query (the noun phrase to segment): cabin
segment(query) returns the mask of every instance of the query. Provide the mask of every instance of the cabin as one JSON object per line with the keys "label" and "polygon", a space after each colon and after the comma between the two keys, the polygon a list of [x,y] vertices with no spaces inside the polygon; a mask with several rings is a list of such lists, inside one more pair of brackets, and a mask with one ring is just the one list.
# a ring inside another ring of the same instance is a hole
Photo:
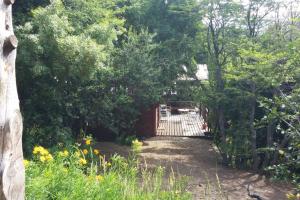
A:
{"label": "cabin", "polygon": [[[164,123],[166,118],[165,117],[173,114],[177,114],[186,112],[190,112],[199,113],[199,109],[190,101],[167,101],[166,104],[156,104],[149,108],[141,111],[141,115],[137,122],[135,127],[137,135],[141,137],[151,137],[156,136],[159,130],[160,124]],[[179,85],[191,84],[196,83],[202,81],[207,81],[209,77],[208,69],[206,64],[197,64],[197,69],[195,74],[191,76],[185,74],[180,76],[174,84],[175,91],[171,91],[171,96],[175,97],[179,95],[180,92]],[[187,73],[187,70],[185,66],[182,66],[183,70]],[[185,97],[189,100],[190,100],[190,97]],[[178,88],[178,91],[175,89]],[[198,125],[201,126],[203,125]]]}

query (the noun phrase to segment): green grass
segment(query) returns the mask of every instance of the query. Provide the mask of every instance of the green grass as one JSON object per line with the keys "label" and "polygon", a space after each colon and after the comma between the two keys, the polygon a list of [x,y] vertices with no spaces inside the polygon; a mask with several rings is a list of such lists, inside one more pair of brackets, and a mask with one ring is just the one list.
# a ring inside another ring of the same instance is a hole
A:
{"label": "green grass", "polygon": [[[53,159],[41,159],[41,157],[49,152],[35,152],[34,158],[26,164],[26,199],[31,200],[51,200],[49,199],[66,200],[144,200],[157,199],[162,200],[166,199],[170,200],[173,199],[184,200],[191,199],[191,194],[186,191],[187,180],[183,178],[176,178],[172,176],[167,180],[163,180],[164,174],[164,170],[160,167],[150,171],[141,167],[135,155],[128,159],[117,155],[107,160],[102,156],[95,155],[92,148],[88,146],[88,153],[86,154],[73,148],[73,152],[69,150],[68,155],[57,152],[53,152]],[[80,158],[86,160],[86,164],[79,162]]]}

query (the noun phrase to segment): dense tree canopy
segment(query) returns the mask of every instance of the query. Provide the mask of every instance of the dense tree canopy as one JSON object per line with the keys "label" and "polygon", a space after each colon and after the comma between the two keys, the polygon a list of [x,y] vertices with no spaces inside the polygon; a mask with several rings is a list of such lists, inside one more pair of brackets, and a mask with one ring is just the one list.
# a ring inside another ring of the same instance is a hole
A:
{"label": "dense tree canopy", "polygon": [[[184,86],[185,96],[209,109],[209,126],[214,136],[214,140],[222,156],[224,164],[240,168],[252,168],[256,170],[267,170],[271,174],[276,174],[278,178],[289,178],[299,183],[300,163],[299,82],[300,72],[299,68],[300,60],[299,54],[300,42],[299,5],[296,1],[250,0],[246,1],[196,0],[56,0],[52,1],[20,1],[16,3],[17,33],[21,42],[17,64],[19,89],[22,108],[25,118],[25,143],[29,148],[36,143],[51,145],[49,141],[54,143],[75,137],[83,129],[96,133],[100,130],[116,135],[132,134],[141,110],[164,100],[164,95],[171,91],[177,78],[183,74],[194,75],[197,63],[208,64],[210,79],[201,83]],[[188,70],[182,70],[184,65]]]}

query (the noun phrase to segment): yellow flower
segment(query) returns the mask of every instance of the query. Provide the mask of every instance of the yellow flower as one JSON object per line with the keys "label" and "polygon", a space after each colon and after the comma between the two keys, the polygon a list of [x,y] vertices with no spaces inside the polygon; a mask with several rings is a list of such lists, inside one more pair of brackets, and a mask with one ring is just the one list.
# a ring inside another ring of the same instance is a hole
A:
{"label": "yellow flower", "polygon": [[46,160],[45,156],[40,156],[40,160],[41,162],[45,162]]}
{"label": "yellow flower", "polygon": [[97,155],[100,153],[98,149],[94,149],[94,154]]}
{"label": "yellow flower", "polygon": [[42,155],[48,155],[49,154],[48,150],[41,146],[36,146],[35,148],[34,146],[33,153],[34,154],[38,154],[38,153]]}
{"label": "yellow flower", "polygon": [[46,161],[52,161],[53,160],[53,156],[50,154],[49,154],[45,156]]}
{"label": "yellow flower", "polygon": [[44,149],[39,153],[42,155],[48,155],[49,154],[48,150]]}
{"label": "yellow flower", "polygon": [[63,152],[66,157],[70,154],[69,153],[67,150],[63,150],[65,151]]}
{"label": "yellow flower", "polygon": [[90,145],[91,143],[91,139],[86,139],[85,143],[86,145]]}
{"label": "yellow flower", "polygon": [[62,151],[60,151],[59,154],[59,156],[63,157],[67,157],[69,154],[70,153],[66,150]]}
{"label": "yellow flower", "polygon": [[33,154],[37,154],[43,152],[45,149],[41,146],[36,146],[35,148],[34,146],[33,153]]}
{"label": "yellow flower", "polygon": [[82,158],[80,158],[79,163],[82,165],[88,164],[87,163],[86,159]]}
{"label": "yellow flower", "polygon": [[107,162],[106,166],[109,167],[111,166],[111,163],[109,162]]}
{"label": "yellow flower", "polygon": [[33,152],[33,154],[37,154],[39,151],[39,147],[34,147]]}
{"label": "yellow flower", "polygon": [[132,144],[135,144],[139,142],[136,138],[135,140],[132,141]]}
{"label": "yellow flower", "polygon": [[83,154],[86,155],[88,154],[88,150],[87,149],[83,149]]}
{"label": "yellow flower", "polygon": [[28,160],[24,159],[23,162],[25,168],[29,166],[30,162]]}
{"label": "yellow flower", "polygon": [[132,149],[135,153],[139,153],[141,150],[141,148],[142,146],[144,144],[136,139],[132,141],[132,146],[131,144]]}
{"label": "yellow flower", "polygon": [[94,178],[96,178],[96,180],[100,182],[103,181],[104,178],[102,177],[104,176],[98,175]]}
{"label": "yellow flower", "polygon": [[132,144],[138,146],[142,146],[144,144],[136,139],[132,141]]}

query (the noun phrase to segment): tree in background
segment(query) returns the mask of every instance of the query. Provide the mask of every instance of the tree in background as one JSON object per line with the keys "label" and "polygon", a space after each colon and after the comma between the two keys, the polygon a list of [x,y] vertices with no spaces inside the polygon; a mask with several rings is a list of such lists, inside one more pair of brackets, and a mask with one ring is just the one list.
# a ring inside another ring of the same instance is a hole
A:
{"label": "tree in background", "polygon": [[163,92],[163,83],[166,79],[161,74],[164,63],[160,55],[160,48],[153,35],[142,29],[125,28],[124,9],[121,1],[84,1],[80,0],[72,1],[62,1],[56,0],[46,7],[33,10],[28,22],[18,27],[17,31],[20,38],[22,47],[18,61],[19,82],[21,101],[26,123],[25,131],[26,137],[25,142],[30,150],[33,144],[51,145],[61,141],[70,141],[73,134],[78,134],[80,129],[92,131],[97,136],[96,132],[103,131],[116,135],[134,133],[134,125],[139,116],[140,111],[158,102]]}
{"label": "tree in background", "polygon": [[[251,168],[257,170],[264,170],[275,178],[293,180],[294,184],[299,184],[299,120],[297,102],[296,97],[299,91],[299,66],[298,57],[294,54],[298,49],[299,36],[295,30],[300,28],[297,19],[288,16],[297,16],[295,10],[291,13],[283,11],[286,5],[281,2],[263,1],[252,1],[238,5],[245,11],[240,13],[245,18],[235,21],[236,28],[227,27],[226,32],[219,36],[220,40],[214,43],[212,39],[213,33],[220,33],[213,28],[206,42],[208,52],[212,48],[214,54],[220,45],[225,44],[224,52],[227,56],[227,62],[222,66],[223,90],[216,94],[214,89],[218,83],[215,74],[217,64],[212,62],[209,66],[210,70],[210,84],[204,83],[198,90],[198,99],[210,108],[209,124],[215,133],[216,143],[219,147],[222,140],[219,134],[220,126],[219,122],[220,114],[213,112],[220,104],[224,110],[224,129],[226,141],[220,152],[226,152],[226,158],[229,165],[240,168]],[[214,16],[214,10],[207,10],[208,15]],[[207,5],[212,5],[219,1],[209,1]],[[223,14],[222,10],[217,10],[218,15]],[[218,21],[217,25],[222,25],[222,21]],[[209,30],[211,24],[207,23]],[[206,21],[210,21],[208,16]]]}
{"label": "tree in background", "polygon": [[[297,34],[293,34],[291,43],[290,37],[291,31],[299,28],[294,18],[281,18],[279,12],[285,7],[281,2],[263,1],[251,1],[238,4],[220,1],[202,1],[205,8],[204,17],[207,27],[207,36],[201,35],[200,39],[207,48],[209,59],[210,83],[204,83],[198,89],[197,99],[209,108],[210,112],[209,119],[209,124],[215,134],[215,141],[221,153],[223,162],[235,167],[259,169],[268,169],[282,178],[289,174],[295,182],[299,181],[299,157],[295,156],[299,150],[295,143],[299,144],[298,129],[298,121],[295,113],[298,108],[295,107],[295,96],[298,92],[298,82],[299,70],[295,67],[299,64],[297,57],[293,52],[298,51]],[[298,16],[294,12],[288,16]],[[244,11],[238,13],[237,8]],[[293,176],[289,173],[293,171]]]}
{"label": "tree in background", "polygon": [[[65,1],[55,0],[48,6],[44,8],[39,8],[33,11],[33,17],[31,21],[18,28],[17,33],[21,40],[20,58],[17,60],[18,66],[18,70],[20,93],[22,105],[22,109],[25,114],[26,130],[28,147],[34,143],[49,142],[67,141],[70,136],[71,130],[77,131],[87,123],[88,113],[87,105],[88,99],[79,99],[81,93],[99,73],[104,77],[103,82],[99,87],[107,87],[105,82],[106,74],[110,74],[110,69],[107,65],[117,37],[123,33],[123,27],[124,19],[117,17],[121,11],[114,2],[108,1],[102,1],[101,4],[97,1]],[[110,103],[107,99],[103,98],[104,105],[98,109],[105,108]]]}
{"label": "tree in background", "polygon": [[151,33],[155,34],[154,41],[158,43],[157,54],[160,64],[161,71],[160,78],[162,85],[166,88],[165,91],[169,91],[174,87],[174,83],[181,74],[186,73],[181,66],[186,65],[188,73],[193,74],[196,69],[196,64],[204,61],[197,54],[203,50],[197,41],[197,34],[202,27],[200,10],[200,6],[196,0],[186,0],[188,1],[176,0],[169,1],[161,0],[157,1],[139,0],[135,0],[128,4],[128,8],[125,14],[126,20],[126,26],[138,31],[146,28]]}
{"label": "tree in background", "polygon": [[142,108],[146,108],[163,99],[163,92],[171,91],[176,87],[174,83],[183,74],[194,75],[197,63],[207,63],[210,74],[210,80],[199,85],[195,84],[184,86],[185,95],[182,99],[192,98],[209,108],[209,125],[214,134],[214,140],[221,154],[224,164],[240,168],[251,168],[257,170],[269,169],[277,177],[290,178],[299,183],[299,109],[297,105],[299,92],[299,17],[296,0],[284,1],[260,0],[238,1],[204,0],[118,0],[110,1],[56,0],[51,2],[34,0],[18,4],[16,16],[25,16],[23,20],[17,20],[17,33],[21,39],[20,55],[17,61],[18,81],[22,111],[24,112],[26,141],[29,148],[35,143],[66,141],[70,140],[82,129],[97,133],[104,130],[116,135],[133,133],[133,128]]}
{"label": "tree in background", "polygon": [[235,14],[238,8],[239,8],[237,4],[232,1],[228,1],[224,2],[220,1],[210,0],[208,1],[203,1],[202,4],[205,9],[204,13],[207,27],[206,42],[207,51],[208,53],[210,73],[212,74],[211,79],[211,86],[209,90],[213,93],[215,105],[213,105],[212,109],[214,113],[217,126],[214,130],[220,135],[220,141],[218,141],[218,146],[222,156],[223,162],[226,165],[228,165],[227,143],[225,125],[226,121],[224,112],[224,108],[223,95],[225,87],[224,73],[229,57],[233,52],[231,48],[230,44],[234,37],[237,30],[237,22],[238,15]]}

